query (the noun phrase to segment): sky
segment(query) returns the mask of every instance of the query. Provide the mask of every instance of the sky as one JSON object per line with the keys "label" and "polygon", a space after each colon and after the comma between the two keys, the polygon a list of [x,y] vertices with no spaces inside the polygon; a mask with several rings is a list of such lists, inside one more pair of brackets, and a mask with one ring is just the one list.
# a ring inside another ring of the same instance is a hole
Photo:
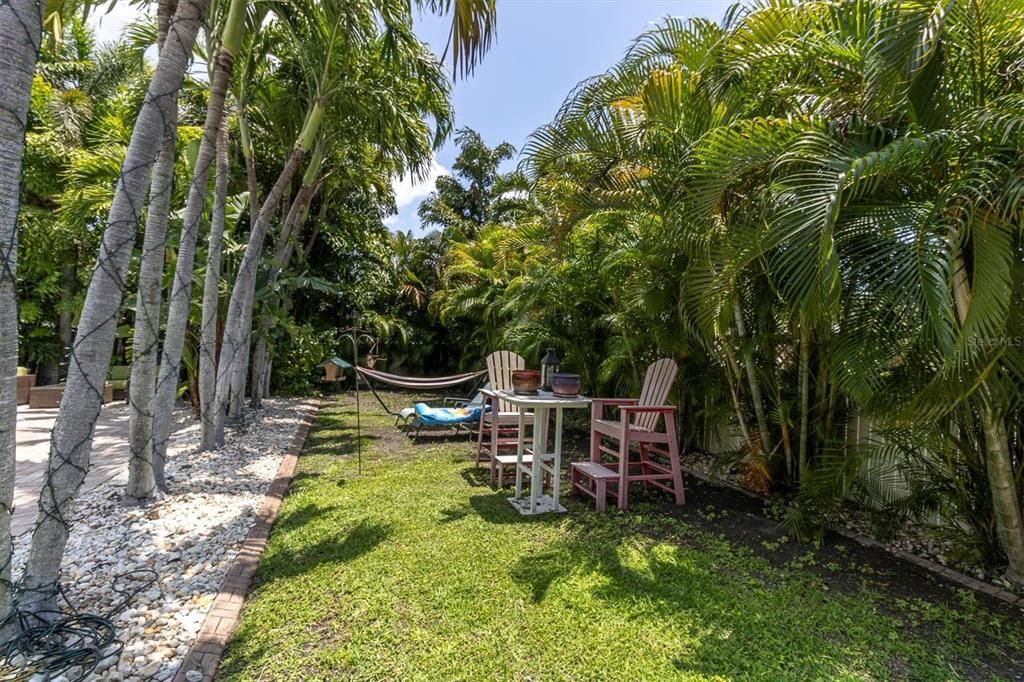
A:
{"label": "sky", "polygon": [[[721,19],[732,0],[497,0],[497,39],[472,76],[455,84],[452,94],[457,128],[467,126],[477,130],[491,147],[505,140],[520,150],[530,133],[550,120],[572,88],[582,79],[603,72],[617,62],[635,37],[667,15]],[[458,150],[450,140],[437,153],[429,179],[415,186],[409,178],[396,179],[394,188],[400,213],[386,221],[391,229],[422,233],[415,209],[433,188],[435,177],[450,170]],[[110,14],[92,19],[101,40],[113,40],[138,11],[125,3],[117,3]],[[446,45],[449,24],[447,19],[427,15],[417,18],[416,31],[440,56]]]}

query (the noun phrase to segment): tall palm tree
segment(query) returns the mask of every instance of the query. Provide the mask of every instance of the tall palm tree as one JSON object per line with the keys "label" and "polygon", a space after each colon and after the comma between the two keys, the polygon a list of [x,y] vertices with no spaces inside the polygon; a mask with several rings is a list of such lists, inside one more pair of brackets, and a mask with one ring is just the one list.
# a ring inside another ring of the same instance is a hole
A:
{"label": "tall palm tree", "polygon": [[4,83],[0,90],[0,617],[5,619],[10,610],[11,546],[10,521],[13,508],[16,424],[15,378],[18,361],[18,318],[16,294],[17,228],[22,157],[32,79],[41,42],[44,3],[39,0],[17,0],[0,5],[0,63],[4,64]]}
{"label": "tall palm tree", "polygon": [[[546,186],[560,188],[545,201],[555,238],[600,220],[617,229],[632,222],[655,235],[650,252],[627,242],[613,260],[631,264],[633,275],[608,281],[618,300],[611,320],[644,314],[639,302],[662,300],[645,323],[653,331],[674,325],[702,345],[727,379],[747,445],[786,466],[782,477],[802,487],[834,459],[829,453],[842,443],[844,398],[895,427],[956,417],[971,433],[981,434],[989,497],[977,506],[990,508],[1011,580],[1024,580],[1019,471],[1021,456],[1013,427],[1021,406],[1019,349],[997,340],[1014,337],[1020,324],[1013,302],[1019,300],[1021,75],[1021,7],[1016,2],[848,2],[766,3],[728,13],[722,25],[672,20],[640,37],[620,65],[574,90],[553,123],[538,130],[525,150],[538,197]],[[646,285],[645,279],[679,287],[674,302]],[[642,276],[643,269],[663,267],[676,259],[660,279]],[[747,396],[734,388],[743,377]],[[744,426],[752,415],[757,432]],[[665,310],[679,313],[671,324]]]}
{"label": "tall palm tree", "polygon": [[203,288],[200,354],[199,387],[204,450],[212,448],[212,412],[211,407],[215,397],[218,311],[219,307],[219,289],[229,175],[230,171],[228,153],[229,135],[226,115],[222,119],[217,143],[215,187]]}
{"label": "tall palm tree", "polygon": [[[138,278],[131,372],[129,387],[129,478],[125,496],[140,501],[151,498],[156,490],[152,446],[153,403],[158,365],[162,290],[167,230],[173,187],[177,133],[177,93],[168,108],[168,119],[164,121],[162,149],[153,170]],[[176,0],[160,0],[158,7],[158,48],[162,50],[176,5]]]}
{"label": "tall palm tree", "polygon": [[[298,16],[280,12],[287,31],[297,38],[295,52],[309,88],[308,107],[303,127],[273,188],[264,202],[254,226],[232,291],[218,366],[215,411],[215,441],[222,444],[226,408],[233,395],[239,398],[248,372],[248,355],[256,280],[262,247],[271,221],[292,177],[304,161],[318,135],[322,121],[337,112],[355,116],[355,122],[366,116],[366,109],[351,109],[346,90],[364,92],[363,100],[404,93],[392,90],[376,91],[365,86],[375,78],[388,76],[388,70],[397,66],[405,78],[395,78],[395,86],[406,89],[404,95],[439,118],[430,108],[436,106],[436,92],[447,92],[439,81],[434,64],[424,55],[422,46],[411,31],[411,19],[405,7],[352,3],[341,8],[315,5]],[[404,130],[425,131],[422,119],[410,114],[417,109],[395,108],[392,103],[382,101],[381,106],[373,108],[372,124],[376,142],[385,147],[391,146],[412,159],[411,150],[403,149],[405,142],[399,132]],[[464,27],[453,34],[457,39],[472,40],[476,50],[481,50],[489,40],[490,30],[467,33]],[[366,50],[354,50],[353,30],[361,33]],[[474,3],[474,12],[483,9],[493,14],[493,3]],[[448,123],[437,127],[436,143],[448,133]],[[418,77],[427,87],[413,86],[412,77]],[[379,23],[384,27],[383,37],[375,37]],[[460,54],[461,66],[468,69],[465,54]],[[442,2],[436,7],[447,11],[451,4]],[[422,169],[423,154],[416,162]],[[425,97],[427,104],[415,101]]]}
{"label": "tall palm tree", "polygon": [[166,488],[164,470],[167,445],[170,434],[171,414],[177,392],[185,336],[191,305],[191,292],[196,244],[201,220],[206,203],[210,173],[215,161],[218,137],[225,110],[225,102],[236,56],[241,46],[246,26],[246,0],[231,0],[222,26],[214,63],[203,133],[196,159],[184,214],[173,282],[171,288],[161,364],[155,390],[154,411],[152,417],[151,451],[148,460],[153,473],[155,486],[162,490]]}

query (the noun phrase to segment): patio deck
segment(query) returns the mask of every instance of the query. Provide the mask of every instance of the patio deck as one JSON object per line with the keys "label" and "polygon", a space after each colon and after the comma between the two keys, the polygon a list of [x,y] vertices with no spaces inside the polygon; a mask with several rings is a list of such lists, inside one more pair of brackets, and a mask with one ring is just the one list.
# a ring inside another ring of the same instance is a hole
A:
{"label": "patio deck", "polygon": [[[50,436],[59,408],[31,409],[24,405],[18,408],[14,512],[12,523],[12,534],[16,537],[31,530],[37,515],[37,505],[49,454]],[[103,406],[95,429],[90,467],[82,492],[86,492],[119,475],[127,476],[129,411],[125,402],[120,401]],[[174,433],[184,425],[178,420],[171,426]]]}

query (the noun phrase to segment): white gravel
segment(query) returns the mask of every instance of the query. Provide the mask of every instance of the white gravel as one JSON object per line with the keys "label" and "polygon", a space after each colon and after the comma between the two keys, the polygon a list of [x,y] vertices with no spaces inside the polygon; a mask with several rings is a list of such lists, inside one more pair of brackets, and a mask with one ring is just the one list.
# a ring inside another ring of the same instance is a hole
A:
{"label": "white gravel", "polygon": [[[127,471],[88,493],[79,500],[64,563],[62,580],[73,603],[84,613],[104,613],[122,600],[112,588],[113,576],[137,569],[154,569],[159,581],[113,617],[119,639],[126,644],[119,661],[106,661],[99,680],[169,680],[174,675],[195,638],[229,568],[258,513],[265,494],[303,418],[313,410],[313,401],[298,399],[273,399],[264,401],[264,408],[247,416],[250,421],[244,432],[228,432],[226,447],[212,452],[198,452],[200,430],[197,422],[174,435],[168,453],[167,475],[170,494],[158,503],[143,509],[125,507],[122,503]],[[20,574],[31,537],[28,533],[15,541],[15,575]]]}

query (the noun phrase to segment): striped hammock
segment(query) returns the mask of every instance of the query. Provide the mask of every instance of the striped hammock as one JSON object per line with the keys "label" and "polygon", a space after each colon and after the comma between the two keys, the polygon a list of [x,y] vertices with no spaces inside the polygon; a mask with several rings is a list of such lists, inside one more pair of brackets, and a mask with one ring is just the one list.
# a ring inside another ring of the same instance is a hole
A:
{"label": "striped hammock", "polygon": [[431,378],[411,377],[392,374],[357,366],[356,369],[361,375],[389,385],[407,389],[426,389],[431,390],[452,387],[480,377],[488,371],[483,370],[456,375]]}

